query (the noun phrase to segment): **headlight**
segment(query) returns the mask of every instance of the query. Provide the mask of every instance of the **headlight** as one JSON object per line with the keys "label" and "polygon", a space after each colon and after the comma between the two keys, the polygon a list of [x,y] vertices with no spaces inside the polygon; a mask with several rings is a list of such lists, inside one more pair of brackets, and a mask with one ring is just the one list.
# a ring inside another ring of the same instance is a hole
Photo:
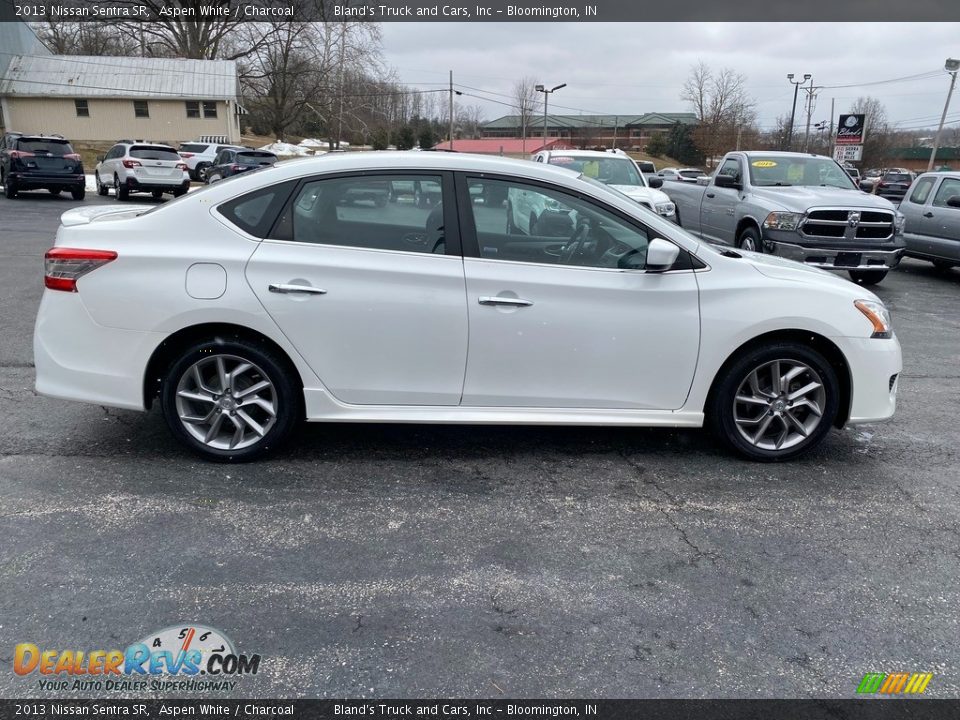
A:
{"label": "headlight", "polygon": [[896,234],[902,234],[904,230],[906,222],[906,218],[901,212],[896,212],[894,223]]}
{"label": "headlight", "polygon": [[871,322],[873,329],[872,338],[891,338],[893,333],[890,315],[888,310],[881,302],[869,300],[856,300],[853,305]]}
{"label": "headlight", "polygon": [[658,213],[664,216],[672,216],[675,212],[675,204],[671,202],[664,203],[659,203],[655,205],[655,208]]}
{"label": "headlight", "polygon": [[768,229],[792,231],[796,230],[802,218],[802,214],[789,212],[771,212],[764,222],[764,228]]}

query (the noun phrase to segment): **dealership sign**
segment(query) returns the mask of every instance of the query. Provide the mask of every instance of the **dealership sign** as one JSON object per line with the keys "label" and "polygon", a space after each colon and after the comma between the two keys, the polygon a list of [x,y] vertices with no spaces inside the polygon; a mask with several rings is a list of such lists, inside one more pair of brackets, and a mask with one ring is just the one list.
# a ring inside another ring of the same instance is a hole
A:
{"label": "dealership sign", "polygon": [[862,145],[865,138],[865,114],[840,114],[839,119],[838,128],[835,143],[838,145]]}
{"label": "dealership sign", "polygon": [[862,155],[863,145],[837,145],[834,149],[834,159],[838,162],[854,162],[862,160]]}

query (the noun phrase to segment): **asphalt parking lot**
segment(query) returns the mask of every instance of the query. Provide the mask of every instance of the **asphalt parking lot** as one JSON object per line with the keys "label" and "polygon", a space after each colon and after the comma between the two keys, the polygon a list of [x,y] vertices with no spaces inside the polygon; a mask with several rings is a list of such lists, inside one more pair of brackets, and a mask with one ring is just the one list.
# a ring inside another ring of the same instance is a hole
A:
{"label": "asphalt parking lot", "polygon": [[747,463],[728,455],[701,431],[309,424],[277,459],[248,466],[224,466],[198,462],[170,438],[157,410],[142,414],[50,400],[33,393],[32,326],[42,289],[42,252],[51,245],[60,212],[79,203],[35,192],[15,201],[0,199],[0,586],[0,696],[41,697],[35,675],[22,679],[12,672],[13,646],[28,641],[45,648],[118,649],[166,626],[197,621],[224,631],[242,652],[262,654],[261,668],[224,697],[850,697],[865,672],[934,672],[928,696],[960,696],[960,451],[960,269],[938,274],[930,264],[908,260],[876,290],[891,308],[905,356],[898,413],[892,422],[834,432],[822,448],[799,461],[776,466]]}

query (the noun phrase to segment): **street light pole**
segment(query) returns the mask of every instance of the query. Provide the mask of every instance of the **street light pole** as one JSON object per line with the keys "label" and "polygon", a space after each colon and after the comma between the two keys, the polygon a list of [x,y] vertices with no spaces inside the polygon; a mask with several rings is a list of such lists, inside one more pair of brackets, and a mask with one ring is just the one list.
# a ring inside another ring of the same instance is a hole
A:
{"label": "street light pole", "polygon": [[807,92],[807,114],[806,129],[804,139],[804,143],[803,152],[808,152],[811,120],[816,94],[815,91],[819,89],[813,86],[812,77],[810,77],[810,86],[804,90]]}
{"label": "street light pole", "polygon": [[550,94],[567,86],[563,83],[548,89],[544,85],[539,84],[534,87],[536,91],[544,93],[544,112],[542,138],[543,142],[543,148],[540,149],[546,148],[547,134],[547,121],[548,99]]}
{"label": "street light pole", "polygon": [[938,149],[946,117],[956,82],[958,70],[960,70],[960,60],[954,59],[946,59],[944,69],[951,74],[951,81],[947,97],[934,142],[927,168],[927,172],[933,171],[935,162],[935,156]]}
{"label": "street light pole", "polygon": [[791,73],[786,76],[788,80],[794,87],[794,94],[792,110],[786,146],[786,150],[791,150],[796,110],[796,106],[798,95],[799,86],[803,84],[809,79],[811,78],[811,75],[805,74],[802,81],[795,82],[794,79],[795,75]]}

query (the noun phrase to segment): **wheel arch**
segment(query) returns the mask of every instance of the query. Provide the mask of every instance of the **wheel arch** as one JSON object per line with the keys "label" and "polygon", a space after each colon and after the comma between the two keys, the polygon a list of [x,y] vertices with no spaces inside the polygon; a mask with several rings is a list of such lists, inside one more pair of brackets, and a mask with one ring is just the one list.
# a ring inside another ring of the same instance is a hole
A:
{"label": "wheel arch", "polygon": [[759,222],[753,216],[744,216],[739,221],[736,228],[734,238],[734,242],[738,244],[741,233],[748,227],[752,226],[758,231],[761,243],[763,242],[763,233]]}
{"label": "wheel arch", "polygon": [[144,408],[150,409],[160,390],[163,375],[185,349],[193,344],[207,340],[221,340],[229,338],[239,338],[264,345],[284,363],[291,376],[302,390],[304,386],[304,380],[296,365],[286,350],[269,337],[260,332],[244,326],[227,323],[203,323],[185,327],[173,333],[155,348],[146,366],[143,383],[143,392]]}
{"label": "wheel arch", "polygon": [[704,405],[704,413],[709,412],[722,380],[730,367],[743,354],[758,347],[779,342],[792,342],[810,347],[824,356],[836,373],[840,389],[837,416],[834,423],[834,427],[843,427],[849,417],[852,398],[852,379],[847,361],[839,347],[828,338],[818,333],[796,329],[782,329],[764,333],[747,340],[729,354],[713,377]]}

